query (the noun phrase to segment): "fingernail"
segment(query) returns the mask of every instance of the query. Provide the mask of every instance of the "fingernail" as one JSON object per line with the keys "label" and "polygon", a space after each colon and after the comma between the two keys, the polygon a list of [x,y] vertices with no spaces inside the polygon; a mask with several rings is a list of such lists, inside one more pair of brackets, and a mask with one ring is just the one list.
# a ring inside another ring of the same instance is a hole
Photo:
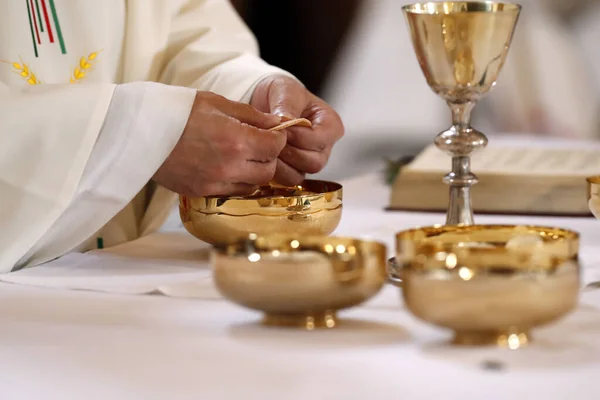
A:
{"label": "fingernail", "polygon": [[281,112],[276,113],[276,115],[280,118],[281,122],[286,122],[294,119],[294,117],[288,114]]}

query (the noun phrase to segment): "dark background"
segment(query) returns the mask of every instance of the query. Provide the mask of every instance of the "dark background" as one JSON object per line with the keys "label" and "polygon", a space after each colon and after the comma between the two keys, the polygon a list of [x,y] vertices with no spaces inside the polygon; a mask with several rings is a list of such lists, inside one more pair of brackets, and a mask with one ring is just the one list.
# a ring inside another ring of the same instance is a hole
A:
{"label": "dark background", "polygon": [[339,49],[358,11],[361,0],[322,0],[318,1],[298,0],[231,0],[235,7],[257,37],[260,47],[262,58],[269,63],[287,70],[299,79],[314,93],[320,94]]}

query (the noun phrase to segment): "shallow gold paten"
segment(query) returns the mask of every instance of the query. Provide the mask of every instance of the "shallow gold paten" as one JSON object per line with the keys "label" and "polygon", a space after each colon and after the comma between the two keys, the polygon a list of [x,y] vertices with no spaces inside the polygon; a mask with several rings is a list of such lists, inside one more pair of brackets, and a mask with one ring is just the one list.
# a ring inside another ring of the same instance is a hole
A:
{"label": "shallow gold paten", "polygon": [[337,183],[317,180],[307,180],[293,189],[269,184],[250,196],[242,197],[210,197],[192,198],[180,195],[180,216],[186,230],[198,238],[212,244],[234,243],[245,238],[252,233],[260,235],[277,234],[293,234],[299,237],[306,235],[329,235],[336,229],[341,219],[343,190],[341,185]]}
{"label": "shallow gold paten", "polygon": [[396,238],[397,252],[396,257],[403,287],[403,297],[408,308],[417,317],[435,325],[453,330],[455,334],[453,343],[468,345],[494,344],[514,349],[522,346],[531,340],[529,333],[533,328],[553,322],[571,311],[577,305],[580,282],[580,269],[578,261],[579,233],[562,229],[533,226],[472,225],[458,226],[429,227],[399,232]]}
{"label": "shallow gold paten", "polygon": [[216,286],[223,296],[236,304],[263,312],[265,316],[263,322],[268,325],[289,326],[311,329],[319,327],[333,328],[337,324],[336,311],[360,304],[380,291],[386,280],[386,248],[384,244],[342,237],[277,235],[263,237],[251,235],[247,240],[216,247],[214,255],[214,278]]}
{"label": "shallow gold paten", "polygon": [[589,209],[596,218],[600,219],[600,176],[587,177],[588,191],[587,190],[588,196],[587,195]]}
{"label": "shallow gold paten", "polygon": [[474,224],[470,191],[471,186],[477,183],[477,177],[470,171],[470,153],[487,146],[487,137],[471,127],[471,114],[478,100],[494,86],[506,59],[521,9],[519,5],[497,2],[448,1],[411,4],[403,7],[417,59],[428,84],[434,92],[448,103],[452,113],[452,126],[438,135],[434,141],[437,147],[452,157],[452,171],[443,179],[450,187],[450,200],[447,212],[447,225],[469,225]]}

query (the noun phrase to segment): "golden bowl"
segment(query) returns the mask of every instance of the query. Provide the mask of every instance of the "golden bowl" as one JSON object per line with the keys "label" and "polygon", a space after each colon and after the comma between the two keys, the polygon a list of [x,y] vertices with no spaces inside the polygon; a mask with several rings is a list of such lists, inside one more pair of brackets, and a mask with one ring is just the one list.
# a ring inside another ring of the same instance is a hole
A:
{"label": "golden bowl", "polygon": [[454,331],[453,343],[461,345],[487,345],[492,344],[515,349],[527,344],[531,339],[529,333],[531,329],[556,321],[574,309],[578,301],[580,281],[580,267],[578,261],[579,233],[562,229],[532,226],[473,225],[429,227],[399,232],[396,237],[397,252],[396,257],[400,270],[403,298],[409,310],[422,320]]}
{"label": "golden bowl", "polygon": [[307,180],[295,188],[288,188],[268,185],[260,188],[254,195],[242,197],[209,197],[191,198],[180,195],[180,217],[187,231],[196,237],[211,244],[221,244],[234,243],[248,237],[252,232],[259,235],[282,234],[293,234],[300,237],[306,235],[330,235],[337,227],[341,219],[342,211],[342,187],[339,183],[315,180]]}
{"label": "golden bowl", "polygon": [[294,237],[282,235],[260,237],[252,234],[247,240],[228,245],[216,246],[214,254],[214,278],[216,286],[223,296],[236,304],[264,313],[263,323],[270,325],[299,327],[310,329],[321,327],[331,328],[337,325],[336,311],[355,306],[374,296],[386,282],[386,246],[380,243],[342,237],[312,236],[298,236]]}
{"label": "golden bowl", "polygon": [[598,219],[600,219],[600,176],[587,177],[588,197],[587,195],[588,201],[588,205],[590,210],[594,216]]}

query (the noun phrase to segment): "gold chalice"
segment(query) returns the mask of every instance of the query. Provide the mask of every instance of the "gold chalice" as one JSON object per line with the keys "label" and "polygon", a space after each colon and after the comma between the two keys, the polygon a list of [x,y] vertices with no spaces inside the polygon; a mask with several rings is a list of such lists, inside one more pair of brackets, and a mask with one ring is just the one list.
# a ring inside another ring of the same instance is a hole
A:
{"label": "gold chalice", "polygon": [[587,195],[589,209],[596,218],[600,220],[600,176],[587,177],[588,197]]}
{"label": "gold chalice", "polygon": [[332,182],[313,180],[306,180],[301,185],[289,188],[271,184],[262,187],[253,195],[234,197],[206,197],[192,198],[185,196],[180,196],[179,208],[182,222],[187,231],[196,237],[211,244],[235,243],[246,238],[252,233],[260,235],[279,234],[293,234],[299,237],[306,235],[329,235],[336,229],[341,219],[342,211],[342,185]]}
{"label": "gold chalice", "polygon": [[413,44],[420,66],[431,89],[448,103],[452,114],[452,127],[436,136],[435,145],[452,157],[452,171],[443,179],[450,187],[450,197],[446,225],[469,225],[474,223],[470,191],[471,186],[477,182],[477,177],[470,171],[470,153],[487,145],[486,135],[470,127],[471,113],[479,99],[493,87],[505,61],[521,9],[520,5],[492,2],[447,1],[411,4],[403,7],[409,26]]}
{"label": "gold chalice", "polygon": [[331,328],[336,326],[336,311],[355,306],[374,296],[384,285],[386,278],[386,246],[380,243],[340,237],[293,235],[275,235],[263,236],[251,235],[246,239],[232,244],[215,247],[213,276],[217,288],[224,297],[241,306],[263,312],[265,316],[263,322],[268,325],[297,327],[312,329],[320,327]]}
{"label": "gold chalice", "polygon": [[577,303],[580,284],[580,269],[578,261],[579,234],[568,230],[535,226],[474,225],[468,226],[450,226],[446,225],[409,230],[396,234],[398,273],[402,279],[402,292],[406,306],[417,317],[432,324],[453,330],[455,334],[453,343],[463,345],[496,345],[516,349],[531,341],[529,333],[533,328],[553,322],[573,310]]}

